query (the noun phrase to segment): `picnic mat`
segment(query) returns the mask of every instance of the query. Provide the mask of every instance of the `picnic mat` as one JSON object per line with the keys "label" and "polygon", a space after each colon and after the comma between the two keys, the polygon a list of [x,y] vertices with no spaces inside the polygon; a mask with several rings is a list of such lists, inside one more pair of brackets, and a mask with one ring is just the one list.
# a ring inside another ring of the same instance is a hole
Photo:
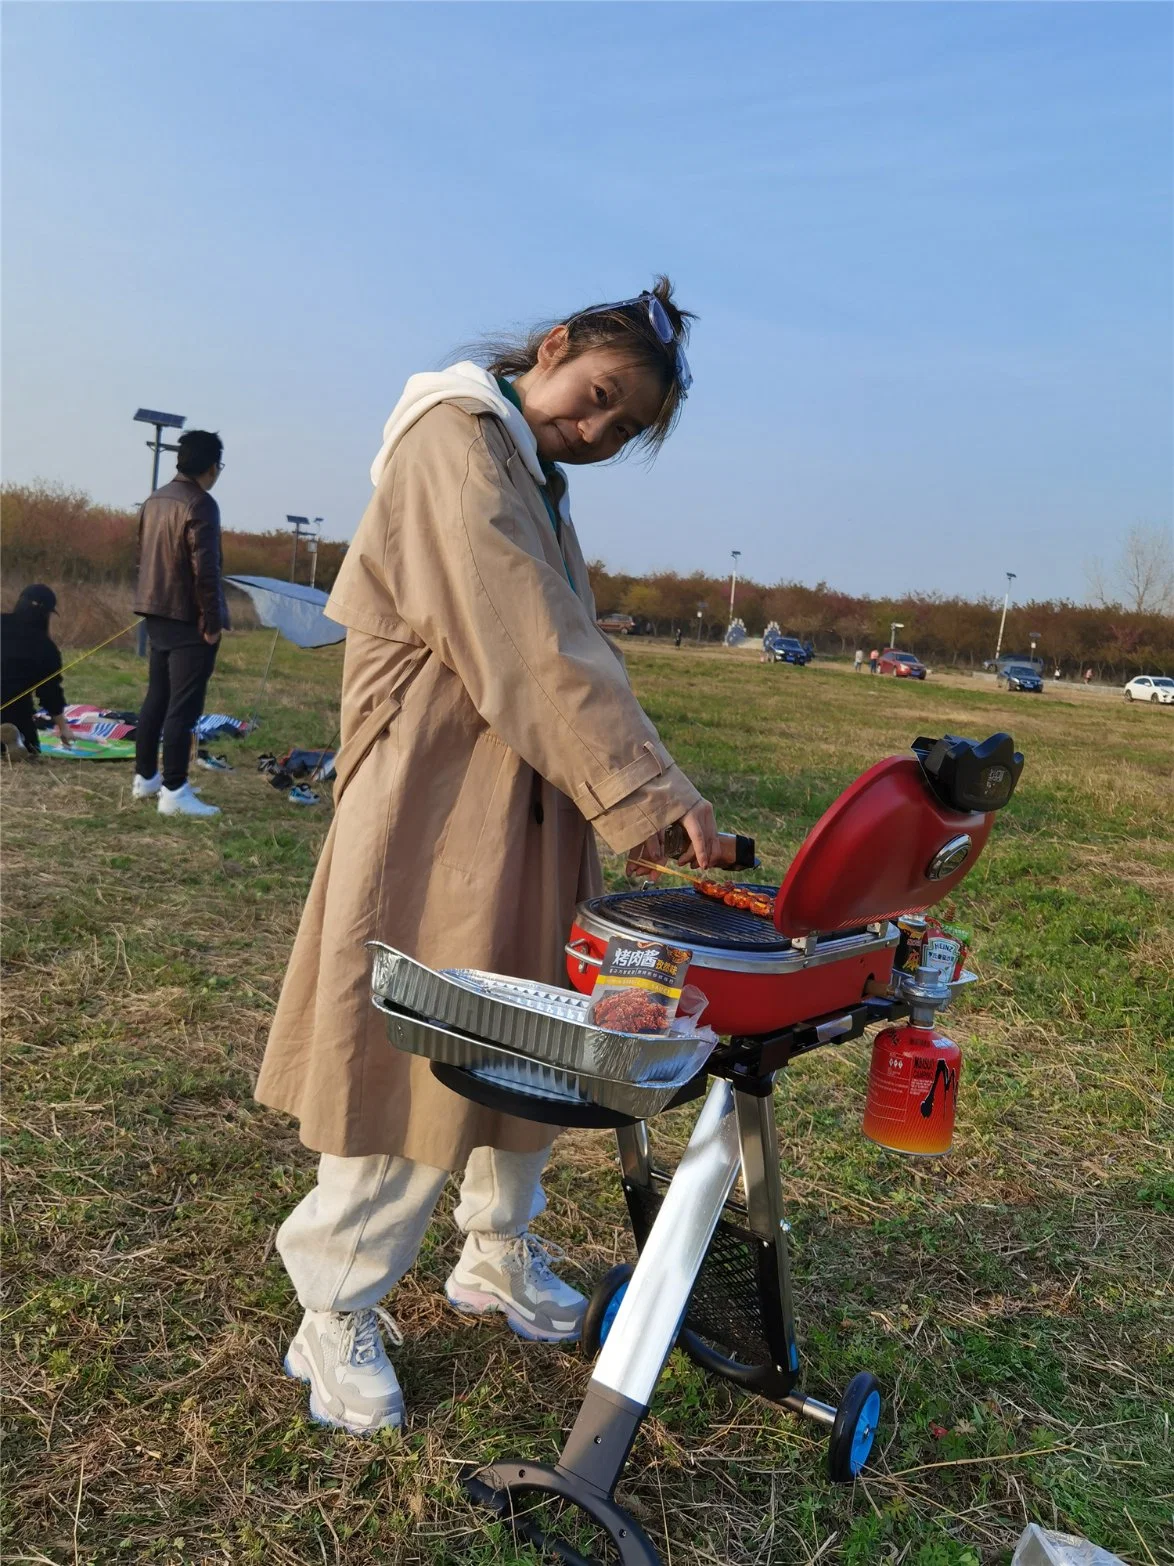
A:
{"label": "picnic mat", "polygon": [[133,740],[91,738],[74,735],[70,747],[66,748],[62,743],[59,735],[54,731],[40,734],[41,753],[55,759],[93,761],[133,761],[135,757],[135,744]]}

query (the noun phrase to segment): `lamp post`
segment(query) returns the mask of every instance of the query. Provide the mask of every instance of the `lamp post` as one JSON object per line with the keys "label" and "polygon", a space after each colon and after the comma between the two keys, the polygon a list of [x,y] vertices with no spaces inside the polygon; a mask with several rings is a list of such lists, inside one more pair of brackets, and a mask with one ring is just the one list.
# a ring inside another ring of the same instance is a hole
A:
{"label": "lamp post", "polygon": [[316,581],[316,574],[318,551],[323,518],[317,516],[314,520],[314,534],[308,539],[307,547],[311,557],[311,566],[310,587],[314,588]]}
{"label": "lamp post", "polygon": [[1011,584],[1016,578],[1016,573],[1009,571],[1005,573],[1007,580],[1007,585],[995,653],[994,661],[997,666],[1000,655],[1008,608],[1011,588]]}
{"label": "lamp post", "polygon": [[1037,631],[1033,631],[1029,632],[1031,651],[1031,658],[1034,666],[1036,656],[1036,651],[1037,645],[1041,638],[1041,634]]}
{"label": "lamp post", "polygon": [[290,582],[296,582],[296,566],[298,542],[303,537],[308,539],[313,558],[311,585],[316,572],[317,534],[323,519],[319,517],[312,520],[307,517],[287,514],[286,519],[293,530],[293,541]]}
{"label": "lamp post", "polygon": [[731,550],[733,565],[731,576],[731,582],[729,616],[729,626],[732,626],[734,617],[735,593],[738,570],[738,564],[741,554],[741,550]]}
{"label": "lamp post", "polygon": [[147,423],[155,426],[155,439],[145,444],[154,452],[151,488],[153,492],[158,486],[159,457],[162,450],[177,451],[179,446],[162,442],[162,431],[166,428],[182,429],[187,417],[141,408],[134,414],[134,421]]}
{"label": "lamp post", "polygon": [[703,618],[704,612],[707,606],[705,602],[701,602],[696,612],[697,626],[697,638],[698,646],[700,643]]}
{"label": "lamp post", "polygon": [[890,648],[896,649],[896,632],[904,628],[904,622],[894,622],[890,623]]}
{"label": "lamp post", "polygon": [[[140,407],[133,417],[135,422],[145,422],[155,427],[155,440],[145,442],[153,452],[151,492],[158,488],[159,463],[161,450],[175,452],[179,446],[162,442],[162,433],[165,428],[183,429],[187,417]],[[140,620],[137,630],[137,652],[140,657],[146,656],[147,646],[147,634],[145,620]]]}

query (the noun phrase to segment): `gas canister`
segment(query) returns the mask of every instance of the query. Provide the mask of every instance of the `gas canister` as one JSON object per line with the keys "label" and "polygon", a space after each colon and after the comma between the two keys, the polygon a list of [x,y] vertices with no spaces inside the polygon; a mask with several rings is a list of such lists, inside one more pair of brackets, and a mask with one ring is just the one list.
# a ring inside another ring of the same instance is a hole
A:
{"label": "gas canister", "polygon": [[941,1155],[952,1146],[962,1053],[956,1044],[934,1028],[934,1013],[950,993],[936,972],[923,965],[905,991],[911,1002],[911,1022],[883,1030],[874,1040],[863,1128],[866,1137],[894,1151],[923,1156]]}

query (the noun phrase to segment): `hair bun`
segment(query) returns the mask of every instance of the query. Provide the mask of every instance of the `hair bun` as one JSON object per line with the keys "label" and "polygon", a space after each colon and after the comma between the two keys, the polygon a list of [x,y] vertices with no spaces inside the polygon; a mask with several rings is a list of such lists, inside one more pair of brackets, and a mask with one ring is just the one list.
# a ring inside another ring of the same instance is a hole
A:
{"label": "hair bun", "polygon": [[687,343],[691,324],[696,318],[695,313],[681,310],[672,298],[673,286],[667,274],[657,274],[651,291],[665,309],[675,333],[682,343]]}

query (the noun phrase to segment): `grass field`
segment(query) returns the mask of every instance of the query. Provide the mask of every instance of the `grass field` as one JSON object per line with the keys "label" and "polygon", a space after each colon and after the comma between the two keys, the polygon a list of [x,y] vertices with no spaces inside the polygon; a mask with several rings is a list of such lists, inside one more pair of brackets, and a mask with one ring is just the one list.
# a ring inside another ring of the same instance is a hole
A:
{"label": "grass field", "polygon": [[[754,833],[767,866],[781,868],[822,809],[860,769],[923,733],[1012,731],[1028,759],[1020,790],[958,902],[984,981],[946,1024],[966,1053],[958,1139],[948,1160],[911,1164],[861,1137],[867,1046],[824,1051],[796,1063],[779,1087],[782,1165],[795,1246],[796,1299],[809,1391],[832,1399],[856,1370],[873,1369],[888,1393],[886,1421],[870,1466],[852,1491],[828,1486],[819,1430],[709,1378],[675,1354],[633,1455],[623,1495],[673,1566],[896,1562],[932,1566],[1004,1562],[1027,1519],[1087,1534],[1137,1566],[1174,1561],[1172,1046],[1174,1031],[1174,842],[1171,819],[1174,713],[851,677],[700,652],[633,650],[633,681],[673,752],[718,805],[719,823]],[[228,749],[237,771],[201,780],[225,814],[214,824],[175,822],[129,800],[130,767],[59,763],[12,769],[2,778],[5,918],[5,1561],[503,1564],[533,1559],[470,1512],[454,1481],[460,1463],[511,1454],[553,1460],[590,1376],[583,1359],[449,1314],[440,1287],[459,1246],[443,1214],[393,1304],[407,1341],[397,1357],[411,1412],[408,1432],[361,1441],[307,1423],[304,1392],[279,1366],[298,1311],[272,1244],[276,1225],[310,1184],[313,1161],[286,1122],[252,1103],[250,1088],[330,805],[298,812],[253,770],[256,753],[332,739],[340,661],[336,650],[305,654],[281,644],[260,734]],[[573,1133],[558,1143],[542,1230],[569,1251],[585,1284],[631,1252],[609,1133]],[[247,713],[269,641],[259,633],[228,639],[209,704]],[[108,652],[67,678],[71,698],[137,704],[145,667],[126,652]],[[654,1146],[670,1155],[689,1130],[687,1110],[654,1124]]]}

